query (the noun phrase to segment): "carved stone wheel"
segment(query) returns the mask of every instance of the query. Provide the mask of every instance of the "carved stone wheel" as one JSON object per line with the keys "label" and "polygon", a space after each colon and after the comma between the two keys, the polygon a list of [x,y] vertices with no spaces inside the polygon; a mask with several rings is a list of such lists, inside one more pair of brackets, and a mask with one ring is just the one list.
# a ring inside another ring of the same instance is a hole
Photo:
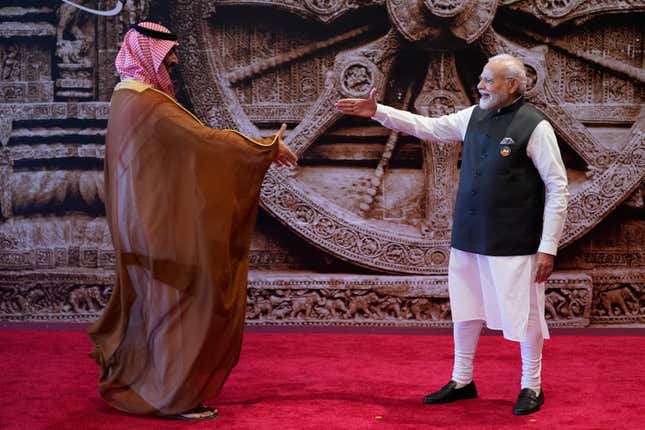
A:
{"label": "carved stone wheel", "polygon": [[385,103],[427,115],[446,114],[476,103],[475,80],[488,56],[508,52],[524,60],[531,78],[527,98],[547,116],[557,133],[569,174],[571,195],[563,244],[569,244],[590,230],[636,190],[645,176],[642,49],[644,1],[630,0],[587,1],[575,0],[330,0],[280,1],[246,0],[177,1],[170,14],[180,36],[181,73],[191,103],[200,116],[216,127],[238,129],[250,135],[270,134],[284,121],[291,126],[286,141],[302,158],[302,166],[294,172],[274,167],[268,172],[261,195],[264,208],[306,240],[325,251],[358,265],[390,273],[445,274],[449,251],[449,233],[458,174],[460,145],[453,142],[422,142],[390,132],[371,121],[343,117],[335,111],[334,102],[341,97],[363,97],[375,86]]}

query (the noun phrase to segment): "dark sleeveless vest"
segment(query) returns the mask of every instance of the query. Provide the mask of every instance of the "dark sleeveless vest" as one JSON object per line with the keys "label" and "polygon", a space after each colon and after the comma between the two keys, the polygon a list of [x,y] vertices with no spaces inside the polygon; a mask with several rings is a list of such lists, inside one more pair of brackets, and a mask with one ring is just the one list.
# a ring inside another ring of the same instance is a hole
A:
{"label": "dark sleeveless vest", "polygon": [[496,256],[530,255],[537,252],[542,230],[544,202],[544,185],[531,159],[527,156],[526,149],[530,136],[535,128],[544,118],[540,112],[521,99],[516,102],[499,110],[485,110],[475,107],[468,125],[463,145],[459,187],[455,206],[452,233],[452,246],[457,249],[478,254]]}

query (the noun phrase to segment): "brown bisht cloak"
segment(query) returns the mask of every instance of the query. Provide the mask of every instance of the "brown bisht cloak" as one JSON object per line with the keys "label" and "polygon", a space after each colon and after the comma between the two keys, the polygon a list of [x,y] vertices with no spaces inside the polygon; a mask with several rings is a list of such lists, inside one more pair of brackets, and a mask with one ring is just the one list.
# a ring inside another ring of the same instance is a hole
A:
{"label": "brown bisht cloak", "polygon": [[101,367],[99,390],[104,399],[113,407],[132,414],[173,414],[185,412],[217,394],[239,357],[245,318],[248,252],[256,217],[262,180],[278,149],[277,138],[253,140],[231,130],[218,130],[207,127],[167,95],[145,84],[130,80],[118,85],[112,97],[106,142],[105,167],[105,197],[107,218],[116,252],[116,283],[110,300],[100,319],[89,328],[88,333],[95,347],[91,355]]}

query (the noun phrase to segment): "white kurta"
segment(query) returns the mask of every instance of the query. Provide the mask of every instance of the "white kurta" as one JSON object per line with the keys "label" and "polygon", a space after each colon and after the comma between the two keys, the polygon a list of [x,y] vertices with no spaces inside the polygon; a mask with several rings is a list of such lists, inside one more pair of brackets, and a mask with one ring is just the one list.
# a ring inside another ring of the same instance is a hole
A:
{"label": "white kurta", "polygon": [[[511,340],[522,341],[526,338],[530,303],[537,306],[544,339],[549,337],[544,314],[544,284],[535,284],[536,255],[510,256],[487,256],[463,251],[452,248],[450,257],[448,282],[453,321],[484,320],[489,328],[503,330],[504,337]],[[526,147],[528,157],[532,160],[544,183],[546,193],[542,234],[538,252],[556,255],[565,219],[568,195],[566,170],[562,161],[555,134],[550,124],[545,119],[536,126]],[[449,115],[433,118],[425,117],[378,104],[376,113],[372,118],[388,128],[415,136],[421,140],[463,141],[474,106]]]}

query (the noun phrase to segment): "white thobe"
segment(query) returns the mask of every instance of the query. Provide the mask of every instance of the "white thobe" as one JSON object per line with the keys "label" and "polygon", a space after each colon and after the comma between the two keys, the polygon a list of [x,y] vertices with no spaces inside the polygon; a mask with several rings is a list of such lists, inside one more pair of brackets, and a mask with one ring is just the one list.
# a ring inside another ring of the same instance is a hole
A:
{"label": "white thobe", "polygon": [[[535,283],[536,255],[506,256],[489,256],[472,253],[451,248],[448,281],[453,321],[485,320],[488,328],[503,330],[504,337],[511,340],[522,341],[526,338],[530,302],[537,304],[543,336],[549,338],[548,330],[544,316],[544,283]],[[535,166],[545,186],[545,201],[543,227],[538,252],[556,255],[565,220],[568,196],[566,169],[562,160],[554,130],[547,120],[542,120],[536,127],[530,137],[526,148],[527,154]],[[379,104],[373,119],[390,129],[406,133],[423,140],[448,141],[463,141],[474,106],[449,115],[431,118],[396,109]]]}

